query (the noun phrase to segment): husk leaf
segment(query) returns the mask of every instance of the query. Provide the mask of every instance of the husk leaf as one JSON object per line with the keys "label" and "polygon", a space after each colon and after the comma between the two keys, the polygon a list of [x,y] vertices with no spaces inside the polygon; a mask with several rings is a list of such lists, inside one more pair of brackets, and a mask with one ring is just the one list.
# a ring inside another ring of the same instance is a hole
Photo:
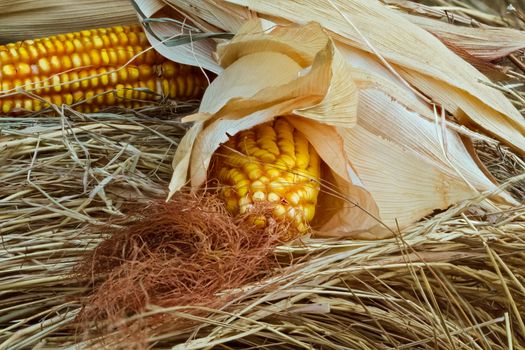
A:
{"label": "husk leaf", "polygon": [[[425,29],[438,37],[445,42],[456,48],[460,48],[466,52],[472,57],[487,61],[503,58],[512,53],[525,47],[525,34],[521,31],[513,28],[501,27],[510,19],[506,17],[503,22],[500,18],[494,17],[490,18],[487,13],[471,12],[468,4],[464,9],[469,16],[456,11],[451,13],[447,7],[435,7],[411,1],[401,0],[383,0],[385,4],[392,5],[404,16],[410,21]],[[484,10],[495,14],[501,11],[512,12],[517,10],[509,8],[504,9],[505,4],[496,2],[476,3],[484,6]],[[479,22],[475,18],[482,18],[484,23]]]}
{"label": "husk leaf", "polygon": [[464,50],[473,56],[487,61],[491,61],[505,57],[512,53],[521,49],[525,48],[525,33],[516,29],[485,26],[478,28],[460,26],[422,16],[404,14],[403,16],[411,22],[423,28],[436,36],[442,41],[448,42]]}
{"label": "husk leaf", "polygon": [[112,1],[100,0],[77,0],[73,1],[63,0],[51,0],[47,1],[33,0],[1,0],[0,5],[0,43],[7,43],[64,33],[94,28],[131,24],[137,24],[137,15],[129,0],[116,0]]}
{"label": "husk leaf", "polygon": [[168,45],[169,40],[174,40],[184,35],[191,35],[188,31],[183,28],[177,28],[171,23],[158,22],[148,23],[148,29],[145,33],[152,46],[161,54],[167,58],[183,64],[187,64],[195,66],[204,67],[213,72],[218,72],[217,65],[212,56],[215,46],[211,39],[194,41],[186,45]]}

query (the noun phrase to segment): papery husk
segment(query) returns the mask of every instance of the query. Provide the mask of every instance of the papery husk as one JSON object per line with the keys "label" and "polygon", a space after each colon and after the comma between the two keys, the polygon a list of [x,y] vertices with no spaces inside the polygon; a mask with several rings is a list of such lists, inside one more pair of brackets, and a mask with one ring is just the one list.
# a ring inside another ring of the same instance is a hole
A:
{"label": "papery husk", "polygon": [[[175,39],[183,35],[191,35],[186,24],[194,26],[208,32],[220,31],[221,30],[208,25],[204,25],[203,21],[197,18],[193,19],[189,19],[178,11],[174,11],[161,0],[132,0],[137,8],[137,13],[142,20],[169,17],[170,19],[179,20],[182,25],[178,25],[174,22],[157,21],[149,22],[147,30],[145,32],[148,39],[158,52],[164,56],[176,62],[202,67],[214,73],[219,73],[222,69],[218,63],[214,60],[214,52],[217,44],[212,39],[193,41],[185,45],[170,45],[166,42],[171,39]],[[215,13],[218,15],[227,16],[227,14],[222,12],[217,8]]]}
{"label": "papery husk", "polygon": [[[460,115],[461,122],[468,126],[485,132],[511,146],[518,152],[525,154],[525,123],[522,117],[502,93],[488,86],[489,80],[471,65],[448,48],[435,37],[421,27],[409,21],[402,15],[375,0],[337,0],[317,1],[313,0],[284,2],[275,0],[261,1],[257,0],[193,1],[167,0],[190,18],[197,19],[211,28],[237,33],[241,22],[256,16],[278,24],[295,23],[305,23],[312,20],[319,22],[329,32],[338,47],[346,47],[374,53],[373,61],[379,62],[385,59],[398,74],[395,79],[406,79],[417,89],[437,103],[445,106],[450,113],[456,116]],[[204,67],[214,71],[221,71],[215,63]],[[175,52],[170,58],[177,60]],[[378,52],[382,58],[377,57]]]}
{"label": "papery husk", "polygon": [[468,27],[460,26],[427,17],[407,14],[402,14],[406,19],[435,35],[442,41],[444,41],[464,50],[474,57],[489,61],[495,60],[505,57],[514,52],[525,48],[525,32],[514,29],[484,26],[480,28]]}
{"label": "papery husk", "polygon": [[[426,1],[422,2],[403,0],[380,0],[385,4],[390,5],[403,11],[408,13],[427,16],[469,26],[479,27],[484,25],[488,25],[500,27],[512,24],[511,27],[519,28],[520,20],[519,16],[513,15],[520,12],[515,9],[517,8],[508,7],[509,2],[468,0],[463,3],[462,6],[455,6],[451,5],[450,1],[444,0],[441,1],[444,6],[433,6]],[[512,14],[512,16],[505,16],[508,14]]]}
{"label": "papery husk", "polygon": [[0,5],[0,43],[7,43],[65,33],[95,28],[138,23],[136,12],[129,0],[77,0],[73,1],[67,0],[1,0]]}
{"label": "papery husk", "polygon": [[[478,167],[463,144],[458,134],[447,127],[445,122],[436,117],[431,108],[407,87],[389,79],[389,72],[379,66],[371,73],[345,59],[351,54],[340,52],[318,24],[279,26],[265,33],[261,21],[250,21],[229,44],[221,45],[218,50],[218,61],[224,64],[224,70],[206,91],[198,114],[187,119],[196,122],[182,141],[174,160],[175,173],[170,186],[171,195],[189,181],[195,191],[206,182],[208,166],[214,153],[231,135],[283,115],[307,137],[326,165],[322,181],[322,194],[313,225],[319,235],[342,235],[358,238],[379,238],[392,235],[398,227],[402,228],[437,209],[444,209],[457,202],[496,188]],[[513,201],[506,193],[494,196],[501,201]]]}

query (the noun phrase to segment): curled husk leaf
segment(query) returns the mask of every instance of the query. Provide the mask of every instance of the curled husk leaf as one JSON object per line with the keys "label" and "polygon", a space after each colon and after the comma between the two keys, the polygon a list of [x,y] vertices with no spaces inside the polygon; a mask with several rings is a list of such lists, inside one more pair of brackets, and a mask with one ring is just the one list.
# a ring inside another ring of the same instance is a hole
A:
{"label": "curled husk leaf", "polygon": [[[475,163],[458,134],[443,122],[436,122],[436,115],[430,107],[409,89],[396,82],[383,67],[368,62],[366,54],[339,50],[319,24],[276,26],[265,32],[262,21],[254,20],[246,23],[229,43],[220,45],[217,51],[218,61],[224,69],[206,91],[199,112],[187,119],[196,122],[180,143],[174,161],[174,173],[170,186],[171,195],[188,183],[196,190],[206,184],[208,168],[214,152],[232,135],[280,116],[284,117],[306,136],[324,162],[319,203],[312,225],[318,234],[365,238],[381,238],[392,234],[398,227],[402,228],[438,209],[444,209],[457,202],[496,188]],[[513,201],[506,193],[499,193],[493,198],[502,201]]]}

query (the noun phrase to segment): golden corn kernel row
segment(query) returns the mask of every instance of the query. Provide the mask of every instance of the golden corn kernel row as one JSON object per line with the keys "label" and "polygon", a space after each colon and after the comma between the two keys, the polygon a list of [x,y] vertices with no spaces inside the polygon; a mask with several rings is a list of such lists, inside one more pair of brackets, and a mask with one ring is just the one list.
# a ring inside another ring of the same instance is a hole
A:
{"label": "golden corn kernel row", "polygon": [[[134,65],[147,64],[151,65],[161,63],[164,59],[151,50],[139,55],[143,51],[143,47],[137,46],[136,47],[112,48],[97,50],[81,53],[74,53],[62,56],[41,57],[36,63],[19,62],[8,64],[0,64],[0,79],[8,79],[18,77],[26,77],[32,75],[46,75],[58,73],[76,69],[89,68],[96,68],[106,66],[120,67],[131,61]],[[137,54],[137,59],[131,59]]]}
{"label": "golden corn kernel row", "polygon": [[308,223],[313,219],[319,190],[320,164],[319,157],[304,135],[284,119],[278,119],[274,122],[257,126],[252,129],[238,133],[229,139],[216,153],[212,176],[216,177],[221,187],[220,195],[225,201],[228,210],[233,213],[243,213],[249,210],[256,201],[272,202],[274,215],[279,218],[286,218],[293,221],[296,228],[301,232],[305,232],[308,227]]}
{"label": "golden corn kernel row", "polygon": [[[137,108],[143,105],[145,101],[150,101],[156,98],[182,98],[192,96],[197,96],[202,92],[202,87],[195,82],[195,76],[189,76],[183,77],[177,77],[175,83],[171,80],[159,78],[152,78],[138,82],[123,84],[118,84],[111,86],[105,85],[96,89],[92,88],[80,89],[69,89],[70,91],[62,91],[59,93],[52,88],[40,89],[43,93],[38,96],[51,103],[41,102],[41,100],[25,96],[12,98],[8,97],[0,100],[1,112],[5,114],[20,110],[37,112],[48,107],[52,103],[59,106],[63,104],[70,105],[83,103],[74,109],[84,112],[93,111],[97,111],[106,106],[116,106],[132,108]],[[83,108],[87,105],[95,105],[99,108]]]}
{"label": "golden corn kernel row", "polygon": [[[149,44],[140,26],[129,26],[88,30],[0,46],[0,111],[4,114],[15,114],[38,111],[52,104],[69,104],[83,101],[103,107],[108,106],[141,106],[151,101],[166,98],[183,100],[199,98],[207,85],[207,80],[199,69],[169,61],[153,50],[148,50]],[[18,90],[23,90],[43,98],[47,103],[32,98]],[[141,90],[149,90],[153,92],[149,94]]]}
{"label": "golden corn kernel row", "polygon": [[[119,84],[144,83],[144,87],[153,79],[164,84],[168,83],[174,87],[164,89],[165,95],[173,98],[178,97],[193,97],[194,87],[199,87],[202,89],[206,82],[204,77],[200,75],[190,73],[176,67],[181,65],[176,63],[170,62],[159,66],[139,65],[141,66],[127,66],[121,69],[104,67],[96,69],[89,69],[69,72],[49,77],[35,75],[24,79],[2,80],[0,84],[1,90],[5,92],[12,91],[17,88],[21,88],[26,91],[39,95],[44,94],[75,91],[80,90],[114,87]],[[175,66],[171,71],[162,69],[166,66]],[[171,94],[166,93],[169,91],[178,91]],[[178,71],[178,74],[174,74],[173,71]]]}
{"label": "golden corn kernel row", "polygon": [[3,66],[9,64],[22,62],[32,64],[37,63],[39,59],[54,56],[61,56],[70,55],[74,53],[80,54],[96,50],[115,48],[138,47],[146,48],[149,45],[147,39],[140,26],[136,25],[134,26],[121,26],[109,28],[102,28],[64,34],[55,35],[49,37],[23,41],[4,45],[0,45],[0,65]]}

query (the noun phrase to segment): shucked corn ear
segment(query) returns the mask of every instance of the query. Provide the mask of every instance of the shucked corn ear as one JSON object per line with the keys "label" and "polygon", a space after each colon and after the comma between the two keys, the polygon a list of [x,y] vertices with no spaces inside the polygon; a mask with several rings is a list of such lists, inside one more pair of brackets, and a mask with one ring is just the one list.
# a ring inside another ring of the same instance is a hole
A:
{"label": "shucked corn ear", "polygon": [[218,180],[221,189],[219,193],[226,203],[228,211],[234,214],[248,212],[256,202],[265,201],[271,203],[274,217],[291,220],[299,232],[303,233],[307,231],[309,222],[313,219],[319,190],[320,166],[320,158],[305,136],[284,119],[280,118],[273,122],[262,124],[232,136],[216,153],[216,159],[212,176]]}
{"label": "shucked corn ear", "polygon": [[[58,105],[65,104],[70,105],[82,102],[76,109],[87,112],[93,112],[104,106],[138,107],[151,101],[165,98],[183,100],[199,98],[208,82],[198,68],[183,65],[169,61],[152,49],[147,50],[150,46],[140,26],[124,26],[89,30],[14,43],[0,46],[0,111],[4,114],[20,113],[24,111],[35,112],[49,106],[49,102]],[[17,93],[17,89],[21,89],[41,97],[45,102],[22,93]]]}

